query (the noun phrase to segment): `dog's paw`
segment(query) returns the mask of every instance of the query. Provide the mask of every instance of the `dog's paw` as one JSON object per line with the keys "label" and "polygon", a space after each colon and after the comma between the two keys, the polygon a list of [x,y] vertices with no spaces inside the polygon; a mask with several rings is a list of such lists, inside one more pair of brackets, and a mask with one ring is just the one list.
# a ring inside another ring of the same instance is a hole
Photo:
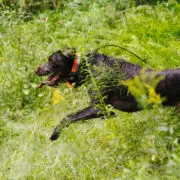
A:
{"label": "dog's paw", "polygon": [[54,133],[53,133],[50,138],[51,141],[54,141],[58,139],[59,135]]}
{"label": "dog's paw", "polygon": [[50,138],[51,141],[57,140],[60,135],[60,125],[58,125],[58,127],[57,125],[55,129],[54,129],[52,134]]}

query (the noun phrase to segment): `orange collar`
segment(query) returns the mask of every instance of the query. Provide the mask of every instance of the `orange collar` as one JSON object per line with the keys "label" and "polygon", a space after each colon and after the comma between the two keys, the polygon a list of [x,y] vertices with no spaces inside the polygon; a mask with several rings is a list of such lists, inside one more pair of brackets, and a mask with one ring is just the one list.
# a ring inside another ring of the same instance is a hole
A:
{"label": "orange collar", "polygon": [[[80,62],[80,56],[77,52],[75,55],[75,57],[72,67],[71,72],[73,73],[77,72]],[[71,88],[72,87],[72,83],[68,81],[68,88]]]}

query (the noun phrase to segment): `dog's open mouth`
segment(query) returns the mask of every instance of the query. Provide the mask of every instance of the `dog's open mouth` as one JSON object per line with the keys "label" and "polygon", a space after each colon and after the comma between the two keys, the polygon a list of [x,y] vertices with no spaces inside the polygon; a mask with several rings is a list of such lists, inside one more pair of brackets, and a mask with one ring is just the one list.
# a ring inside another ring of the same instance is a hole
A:
{"label": "dog's open mouth", "polygon": [[48,84],[46,85],[52,86],[56,86],[58,83],[61,77],[61,74],[59,73],[54,73],[52,74],[44,81],[40,83],[37,87],[37,88],[41,88],[45,85]]}

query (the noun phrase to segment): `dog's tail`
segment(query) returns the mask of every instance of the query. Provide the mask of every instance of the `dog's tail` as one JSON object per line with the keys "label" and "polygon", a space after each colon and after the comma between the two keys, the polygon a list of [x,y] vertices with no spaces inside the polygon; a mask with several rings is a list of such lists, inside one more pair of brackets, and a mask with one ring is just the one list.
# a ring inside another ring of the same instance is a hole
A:
{"label": "dog's tail", "polygon": [[95,52],[98,52],[99,49],[112,46],[112,47],[116,47],[126,51],[130,53],[139,59],[144,63],[148,63],[147,62],[146,60],[141,58],[141,57],[129,50],[125,48],[118,45],[110,44],[106,45],[100,47],[95,50]]}

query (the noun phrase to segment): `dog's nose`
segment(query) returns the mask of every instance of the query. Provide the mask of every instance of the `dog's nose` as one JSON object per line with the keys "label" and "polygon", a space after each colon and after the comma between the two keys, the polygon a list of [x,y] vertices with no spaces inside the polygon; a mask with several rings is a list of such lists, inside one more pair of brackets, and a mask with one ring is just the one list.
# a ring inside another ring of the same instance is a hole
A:
{"label": "dog's nose", "polygon": [[36,74],[38,75],[40,70],[39,68],[38,68],[34,71],[35,73]]}

